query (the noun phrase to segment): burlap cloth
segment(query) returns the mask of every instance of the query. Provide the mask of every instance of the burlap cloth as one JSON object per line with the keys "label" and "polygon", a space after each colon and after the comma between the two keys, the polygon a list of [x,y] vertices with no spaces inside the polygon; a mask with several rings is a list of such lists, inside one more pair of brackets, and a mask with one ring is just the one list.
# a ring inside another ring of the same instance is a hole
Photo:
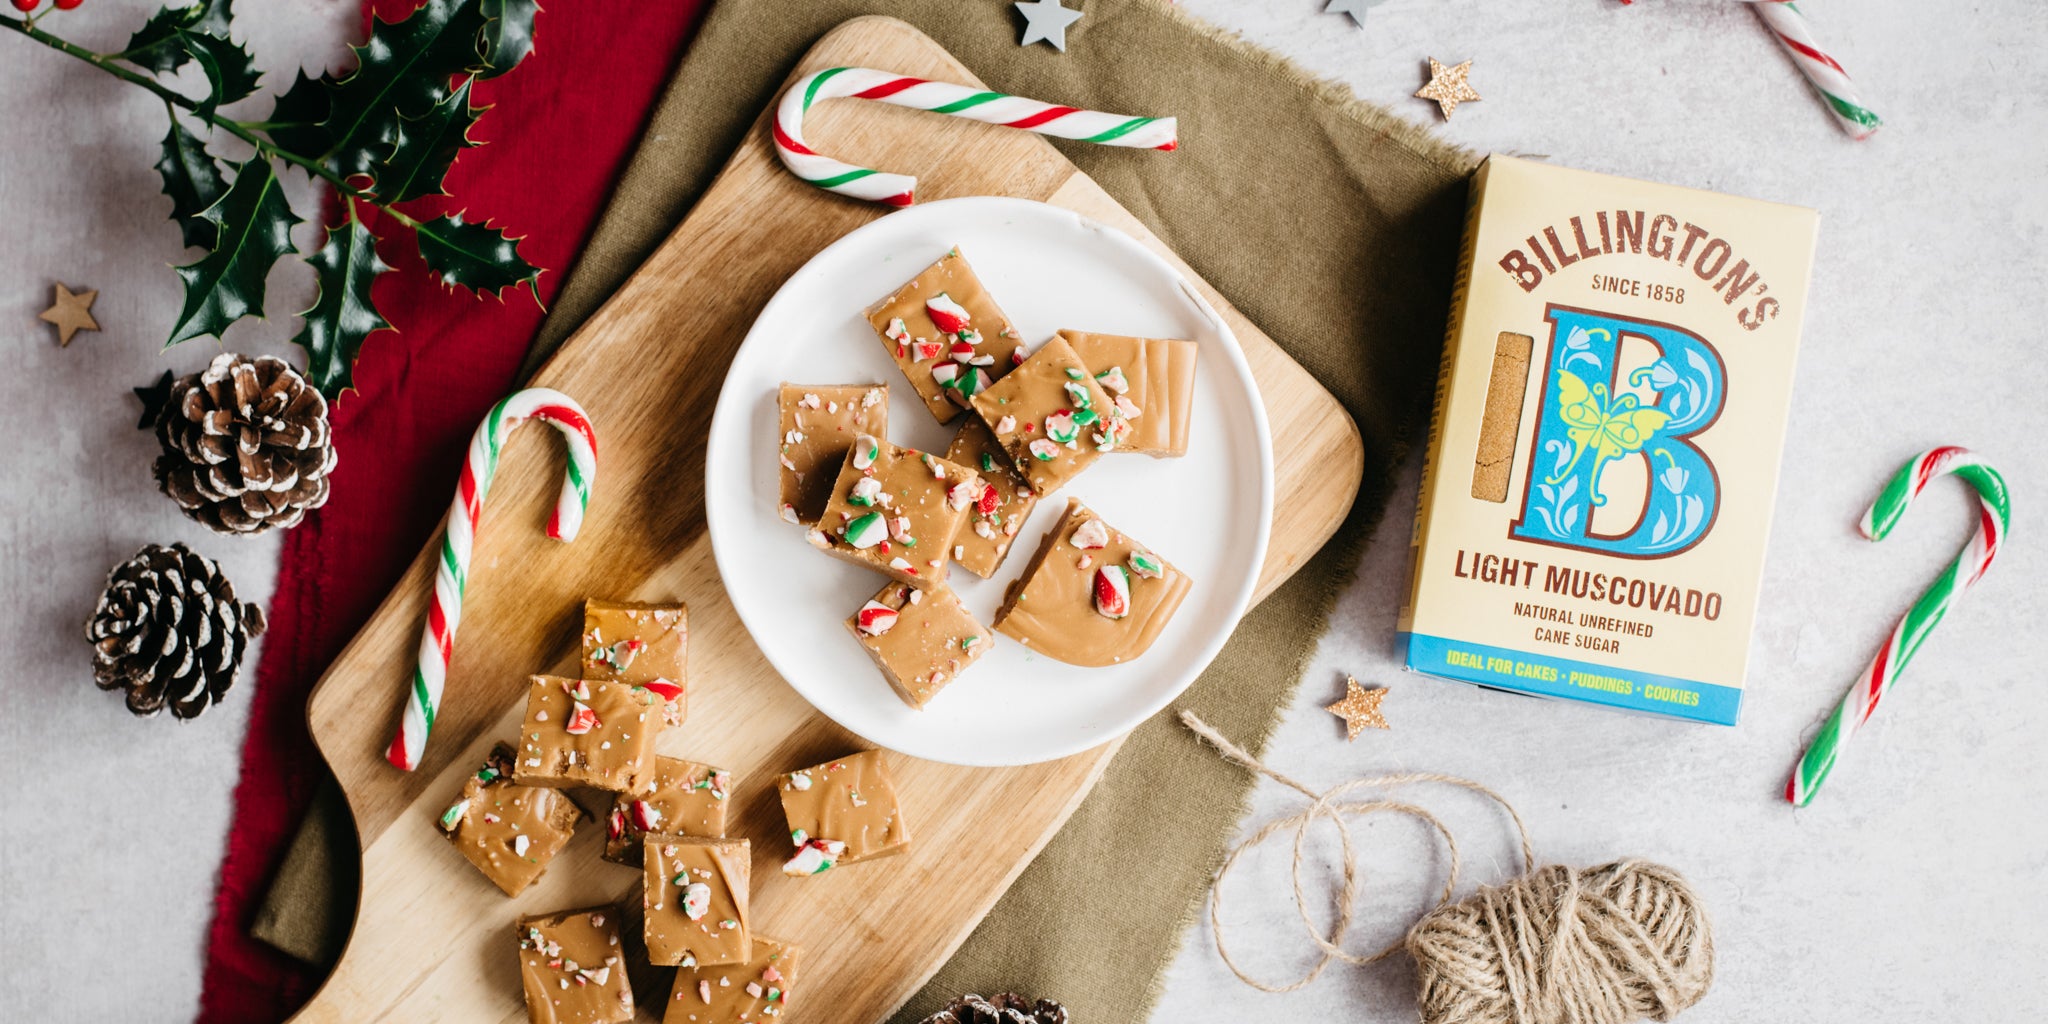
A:
{"label": "burlap cloth", "polygon": [[[1322,553],[1246,618],[1215,663],[1179,702],[1258,752],[1296,688],[1302,670],[1389,494],[1392,470],[1425,426],[1460,232],[1466,178],[1476,159],[1406,122],[1157,0],[1080,0],[1085,16],[1067,31],[1068,52],[1016,45],[1021,20],[1000,0],[719,0],[656,110],[612,201],[534,346],[530,370],[593,313],[686,214],[805,49],[830,28],[858,14],[892,14],[929,33],[996,89],[1100,110],[1178,115],[1183,145],[1170,159],[1135,159],[1122,151],[1061,142],[1062,149],[1331,390],[1354,417],[1366,443],[1363,486],[1347,522]],[[1250,776],[1208,753],[1166,713],[1135,730],[1095,790],[951,960],[896,1019],[913,1022],[962,991],[1014,990],[1063,1000],[1083,1022],[1144,1020],[1249,790]],[[333,957],[349,897],[335,894],[332,835],[348,835],[338,800],[322,800],[287,859],[256,928],[258,936],[309,960]]]}

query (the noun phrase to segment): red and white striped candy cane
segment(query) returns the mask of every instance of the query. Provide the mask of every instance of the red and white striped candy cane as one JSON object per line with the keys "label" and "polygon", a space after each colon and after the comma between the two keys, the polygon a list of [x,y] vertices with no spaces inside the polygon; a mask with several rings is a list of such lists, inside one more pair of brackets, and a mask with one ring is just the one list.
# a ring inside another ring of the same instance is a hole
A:
{"label": "red and white striped candy cane", "polygon": [[1748,0],[1756,14],[1787,53],[1833,115],[1839,127],[1856,140],[1867,139],[1881,127],[1882,120],[1862,102],[1859,91],[1839,62],[1819,46],[1809,21],[1791,0]]}
{"label": "red and white striped candy cane", "polygon": [[1832,768],[1843,745],[1870,716],[1932,630],[1967,589],[1983,577],[2008,533],[2011,502],[2001,473],[1964,447],[1946,446],[1926,451],[1904,465],[1890,480],[1860,521],[1860,532],[1874,541],[1887,536],[1913,500],[1937,477],[1951,473],[1971,484],[1980,495],[1979,529],[1967,546],[1904,614],[1886,641],[1809,745],[1787,785],[1786,799],[1798,807],[1809,804]]}
{"label": "red and white striped candy cane", "polygon": [[477,523],[506,441],[519,424],[531,419],[547,423],[563,434],[567,449],[566,475],[546,534],[563,542],[574,541],[585,516],[596,471],[596,437],[585,412],[572,398],[550,388],[530,388],[509,395],[492,409],[474,434],[442,535],[435,574],[434,591],[399,727],[386,754],[388,762],[405,771],[416,769],[439,709],[467,581]]}
{"label": "red and white striped candy cane", "polygon": [[838,67],[815,72],[792,85],[780,101],[772,129],[778,156],[793,174],[819,187],[851,197],[896,206],[912,205],[916,178],[859,167],[817,153],[803,140],[803,115],[819,100],[845,97],[871,100],[1106,146],[1171,150],[1177,147],[1177,119],[1126,116],[1079,109],[948,83],[926,80],[868,68]]}

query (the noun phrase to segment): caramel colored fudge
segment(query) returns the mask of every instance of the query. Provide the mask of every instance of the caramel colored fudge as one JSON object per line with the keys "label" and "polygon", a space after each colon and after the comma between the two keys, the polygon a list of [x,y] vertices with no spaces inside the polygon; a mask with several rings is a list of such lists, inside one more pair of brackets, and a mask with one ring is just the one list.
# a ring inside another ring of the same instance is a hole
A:
{"label": "caramel colored fudge", "polygon": [[994,628],[1048,657],[1079,666],[1104,666],[1133,660],[1146,652],[1174,614],[1192,585],[1187,576],[1129,536],[1115,530],[1077,500],[1070,498],[1066,514],[1046,536],[1023,574],[1009,586]]}
{"label": "caramel colored fudge", "polygon": [[522,981],[531,1024],[609,1024],[634,1020],[635,1006],[621,955],[619,914],[614,906],[607,905],[522,918],[517,922]]}
{"label": "caramel colored fudge", "polygon": [[941,424],[950,422],[971,400],[1020,361],[1020,337],[956,248],[888,297],[868,309],[866,316],[884,345],[928,409]]}
{"label": "caramel colored fudge", "polygon": [[1037,494],[1018,473],[1009,456],[979,416],[967,416],[947,453],[947,460],[976,471],[982,480],[981,492],[969,511],[967,522],[955,536],[952,559],[963,568],[983,578],[991,577],[1006,557],[1012,541],[1036,504]]}
{"label": "caramel colored fudge", "polygon": [[687,607],[681,604],[626,603],[589,600],[585,603],[582,679],[617,681],[651,690],[666,702],[665,725],[680,726],[687,717]]}
{"label": "caramel colored fudge", "polygon": [[703,838],[725,837],[733,781],[728,771],[681,759],[657,757],[654,792],[644,796],[616,795],[607,822],[606,859],[638,867],[642,865],[641,837],[649,832],[674,833]]}
{"label": "caramel colored fudge", "polygon": [[1103,453],[1118,446],[1113,402],[1065,340],[1055,335],[1012,372],[973,399],[974,408],[1037,496],[1047,496],[1078,474]]}
{"label": "caramel colored fudge", "polygon": [[497,745],[484,766],[465,781],[461,797],[443,812],[439,823],[445,835],[486,877],[508,895],[517,896],[541,876],[554,856],[567,844],[583,812],[567,796],[555,789],[521,785],[512,782],[513,748],[503,743]]}
{"label": "caramel colored fudge", "polygon": [[1141,338],[1064,330],[1059,332],[1110,397],[1114,412],[1128,424],[1128,435],[1119,443],[1118,450],[1148,454],[1157,457],[1178,457],[1186,454],[1198,349],[1198,344],[1189,340]]}
{"label": "caramel colored fudge", "polygon": [[993,633],[974,619],[951,589],[939,586],[925,591],[891,582],[847,620],[847,626],[900,697],[913,708],[921,709],[992,646]]}
{"label": "caramel colored fudge", "polygon": [[753,955],[749,928],[748,905],[751,860],[749,842],[743,839],[712,839],[652,832],[644,837],[644,934],[649,962],[658,965],[705,966],[746,963]]}
{"label": "caramel colored fudge", "polygon": [[848,453],[823,518],[808,536],[813,545],[920,589],[935,586],[946,580],[952,541],[981,492],[978,474],[935,456],[862,435]]}
{"label": "caramel colored fudge", "polygon": [[532,676],[527,707],[513,773],[516,783],[554,787],[586,786],[633,794],[652,792],[656,775],[655,741],[663,724],[663,701],[651,691],[621,682],[575,680],[549,676]]}
{"label": "caramel colored fudge", "polygon": [[839,864],[850,864],[904,853],[912,842],[881,750],[870,750],[781,776],[777,786],[797,853],[783,866],[786,874],[802,877],[819,874]]}
{"label": "caramel colored fudge", "polygon": [[686,968],[678,971],[663,1018],[663,1024],[770,1024],[786,1014],[796,984],[801,950],[791,943],[758,935],[753,937],[754,956],[746,963],[715,967]]}
{"label": "caramel colored fudge", "polygon": [[824,510],[847,451],[858,434],[887,437],[887,385],[802,385],[783,383],[779,395],[778,461],[780,468],[780,515],[784,520],[807,525],[816,523]]}

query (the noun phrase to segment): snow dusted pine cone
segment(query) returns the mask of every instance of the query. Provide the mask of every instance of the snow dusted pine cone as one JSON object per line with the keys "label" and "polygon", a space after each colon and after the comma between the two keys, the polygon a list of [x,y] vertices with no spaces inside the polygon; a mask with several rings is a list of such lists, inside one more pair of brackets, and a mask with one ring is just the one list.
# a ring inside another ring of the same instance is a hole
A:
{"label": "snow dusted pine cone", "polygon": [[943,1010],[927,1018],[922,1024],[1069,1024],[1069,1013],[1060,1003],[1045,998],[1034,1002],[1014,993],[1000,993],[988,999],[976,994],[968,994],[955,999]]}
{"label": "snow dusted pine cone", "polygon": [[267,623],[260,607],[238,601],[231,583],[221,575],[217,564],[178,544],[145,546],[134,558],[116,567],[84,632],[95,648],[95,680],[102,690],[124,689],[129,710],[139,716],[153,716],[168,706],[176,718],[192,719],[220,700],[232,684],[250,640],[263,632]]}
{"label": "snow dusted pine cone", "polygon": [[164,451],[154,466],[160,488],[192,518],[218,532],[242,536],[297,524],[306,511],[324,505],[329,493],[328,475],[335,465],[326,400],[291,365],[276,357],[251,358],[223,352],[203,371],[175,381],[156,429]]}

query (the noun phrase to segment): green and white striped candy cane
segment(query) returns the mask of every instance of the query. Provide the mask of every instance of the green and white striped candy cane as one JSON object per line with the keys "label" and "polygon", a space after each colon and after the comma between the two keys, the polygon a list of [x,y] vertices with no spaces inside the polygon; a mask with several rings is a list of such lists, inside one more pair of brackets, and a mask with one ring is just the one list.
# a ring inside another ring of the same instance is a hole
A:
{"label": "green and white striped candy cane", "polygon": [[406,772],[417,768],[440,706],[455,633],[460,621],[476,528],[484,501],[498,467],[504,445],[518,425],[530,419],[548,423],[564,435],[568,455],[563,485],[546,531],[550,538],[573,541],[585,516],[596,472],[596,438],[586,412],[572,398],[549,388],[530,388],[508,395],[491,410],[473,436],[438,549],[433,593],[399,727],[385,755],[390,763]]}
{"label": "green and white striped candy cane", "polygon": [[1905,613],[1874,658],[1809,745],[1787,785],[1786,799],[1797,807],[1809,804],[1837,760],[1841,747],[1871,715],[1925,639],[1967,589],[1984,575],[2008,532],[2010,517],[2009,496],[2001,473],[1965,448],[1948,446],[1931,449],[1908,462],[1895,474],[1863,517],[1859,530],[1873,541],[1887,536],[1910,504],[1933,479],[1950,473],[1973,485],[1980,497],[1979,529],[1964,550]]}
{"label": "green and white striped candy cane", "polygon": [[805,142],[803,116],[818,101],[839,97],[865,99],[1095,144],[1118,147],[1172,150],[1178,145],[1175,118],[1136,117],[1079,109],[970,87],[859,67],[834,67],[810,74],[789,87],[778,105],[772,128],[777,154],[792,174],[819,187],[855,198],[896,206],[912,205],[916,178],[855,166],[816,152]]}
{"label": "green and white striped candy cane", "polygon": [[1787,53],[1833,115],[1839,127],[1856,140],[1868,139],[1883,124],[1879,116],[1864,103],[1857,87],[1839,62],[1819,45],[1806,16],[1789,0],[1748,0],[1756,14]]}

